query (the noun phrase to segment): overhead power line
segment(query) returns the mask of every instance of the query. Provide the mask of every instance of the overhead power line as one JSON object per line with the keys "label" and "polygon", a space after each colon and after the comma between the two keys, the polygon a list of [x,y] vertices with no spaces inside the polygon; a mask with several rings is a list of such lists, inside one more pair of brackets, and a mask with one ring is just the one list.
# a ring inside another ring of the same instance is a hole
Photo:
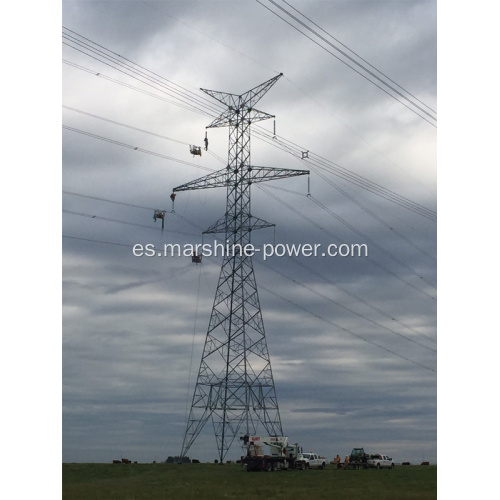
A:
{"label": "overhead power line", "polygon": [[129,225],[139,227],[156,230],[158,230],[176,233],[189,236],[193,236],[197,237],[197,234],[189,233],[184,232],[170,229],[165,229],[154,227],[150,225],[143,224],[120,220],[110,218],[96,215],[63,209],[63,213],[67,213],[72,215],[84,217],[111,222]]}
{"label": "overhead power line", "polygon": [[[344,180],[348,180],[354,184],[397,204],[403,206],[409,210],[432,220],[436,219],[436,213],[420,205],[361,176],[352,173],[346,169],[326,159],[317,156],[313,153],[306,159],[301,159],[301,153],[304,149],[297,145],[280,137],[275,135],[271,137],[268,131],[261,127],[256,133],[258,138],[274,146],[278,143],[283,151],[287,152],[296,158],[300,159],[306,163],[322,178],[345,196],[349,198],[365,211],[381,221],[381,219],[370,211],[346,192],[339,187],[318,171],[318,169],[338,176]],[[63,105],[63,108],[107,122],[181,144],[188,145],[186,142],[139,128],[71,107]],[[210,151],[207,152],[217,158],[220,162],[225,163],[225,161]],[[402,238],[410,242],[408,239],[401,235]],[[430,258],[434,258],[428,254]]]}
{"label": "overhead power line", "polygon": [[260,288],[273,295],[285,301],[291,305],[297,310],[301,310],[334,327],[357,338],[362,341],[385,351],[390,354],[430,371],[436,372],[436,370],[405,356],[374,341],[356,333],[318,314],[311,311],[302,305],[283,296],[263,285],[260,285]]}
{"label": "overhead power line", "polygon": [[360,236],[371,245],[376,248],[383,253],[406,269],[411,273],[427,283],[430,287],[436,288],[436,284],[427,279],[410,266],[398,258],[393,254],[387,250],[363,233],[355,228],[354,226],[334,212],[321,202],[314,197],[310,196],[309,198],[318,206],[344,225]]}
{"label": "overhead power line", "polygon": [[63,105],[62,107],[69,110],[100,120],[133,130],[137,131],[163,139],[175,142],[181,144],[185,145],[189,145],[189,143],[185,142],[169,137],[146,130],[136,127],[129,125],[113,120],[91,113],[80,110],[69,106]]}
{"label": "overhead power line", "polygon": [[[177,85],[175,89],[175,94],[170,93],[170,81],[148,70],[144,70],[139,66],[127,59],[127,67],[133,67],[135,72],[125,71],[122,63],[117,59],[122,57],[94,42],[87,42],[88,39],[70,30],[73,37],[77,36],[89,47],[93,44],[99,48],[99,58],[91,51],[87,52],[82,49],[71,44],[66,44],[74,49],[84,53],[97,60],[120,71],[125,74],[140,81],[145,84],[151,86],[156,90],[174,97],[176,101],[169,101],[176,105],[210,117],[220,116],[221,110],[217,103],[207,103],[205,98],[201,98],[189,90]],[[390,191],[363,177],[320,156],[316,155],[315,161],[327,162],[327,168],[332,169],[332,173],[339,176],[343,179],[386,199],[402,206],[429,219],[435,219],[435,213],[408,199]],[[300,157],[300,151],[304,151],[305,149],[283,138],[279,138],[279,144],[275,146],[289,153],[294,149]],[[257,124],[253,135],[264,141],[271,141],[275,137]],[[117,83],[121,83],[100,73],[70,62],[64,62],[82,70]],[[103,59],[101,53],[105,54],[109,52],[110,56],[108,59]],[[136,91],[144,92],[144,90],[129,86]],[[310,158],[314,154],[310,152]],[[144,78],[139,78],[140,74]]]}
{"label": "overhead power line", "polygon": [[426,104],[404,88],[384,73],[371,64],[357,53],[351,49],[346,45],[325,30],[316,23],[285,0],[281,0],[286,4],[295,11],[319,29],[328,36],[334,40],[351,53],[355,55],[360,60],[366,64],[400,89],[406,93],[425,107],[430,111],[437,115],[437,113],[435,110]]}
{"label": "overhead power line", "polygon": [[61,127],[66,130],[85,135],[89,137],[107,142],[123,147],[140,152],[148,154],[172,161],[204,170],[212,172],[214,170],[207,167],[202,166],[194,163],[181,160],[166,155],[128,144],[89,132],[78,129],[64,125]]}
{"label": "overhead power line", "polygon": [[[307,160],[305,161],[317,175],[348,199],[355,204],[389,230],[395,235],[413,247],[421,253],[426,256],[434,262],[436,262],[435,258],[395,228],[386,222],[372,211],[326,176],[319,171],[314,162]],[[169,137],[113,120],[91,113],[86,112],[78,109],[63,105],[63,108],[97,119],[144,133],[167,140],[186,145],[188,145],[188,143]],[[286,192],[292,191],[276,186],[270,186],[270,188]],[[223,159],[212,153],[221,163],[225,163]],[[154,210],[149,207],[148,210]],[[296,194],[303,194],[301,193],[293,193]]]}
{"label": "overhead power line", "polygon": [[[295,258],[289,257],[292,262],[331,285],[350,297],[395,323],[416,334],[421,335],[435,343],[435,341],[418,330],[403,323],[393,316],[368,301],[349,291],[344,287],[334,282],[323,274],[317,272],[313,269]],[[355,315],[360,317],[369,322],[396,335],[406,339],[427,349],[435,352],[435,350],[422,344],[417,341],[376,322],[364,315],[355,311],[350,308],[315,290],[310,289],[310,287],[299,280],[291,277],[273,268],[268,268],[274,272],[288,280],[293,282],[309,290],[313,293],[329,301]],[[95,200],[152,211],[152,208],[105,198],[62,190],[64,194],[81,197],[88,199]],[[127,224],[152,229],[152,227],[147,225],[134,223],[85,213],[63,210],[63,212],[75,215],[124,224]],[[172,215],[177,217],[196,228],[202,230],[200,225],[177,213],[172,213]],[[198,234],[189,233],[173,230],[167,230],[167,231],[190,236],[198,236]],[[261,263],[268,267],[267,263]]]}
{"label": "overhead power line", "polygon": [[[430,371],[436,372],[436,370],[405,356],[374,341],[352,331],[318,314],[311,311],[304,306],[299,304],[264,286],[260,285],[261,288],[267,292],[292,305],[294,308],[299,309],[316,318],[328,324],[337,328],[342,331],[351,335],[366,343],[378,348],[392,355]],[[86,238],[63,234],[62,237],[68,239],[115,246],[119,246],[132,249],[135,245],[107,241],[89,238]],[[209,261],[216,262],[213,258],[206,257]]]}
{"label": "overhead power line", "polygon": [[[317,39],[313,38],[283,17],[277,12],[265,5],[259,0],[255,0],[262,6],[307,38],[331,55],[347,66],[372,84],[397,101],[418,116],[430,124],[435,127],[437,118],[431,113],[418,104],[419,100],[412,98],[412,94],[406,91],[400,86],[396,84],[402,91],[391,84],[392,80],[386,81],[366,66],[363,62],[359,62],[345,51],[328,40],[314,29],[285,8],[279,5],[273,0],[267,0],[274,6],[316,37]],[[342,57],[329,50],[328,46],[339,53]],[[368,65],[380,74],[386,76],[371,65]],[[354,64],[358,69],[352,66],[350,63]],[[376,82],[369,78],[375,78]],[[305,15],[303,17],[309,20]],[[342,59],[343,56],[347,61]],[[432,109],[427,106],[425,108]]]}
{"label": "overhead power line", "polygon": [[103,201],[121,205],[148,210],[148,211],[152,211],[157,210],[154,208],[146,207],[139,205],[123,202],[111,200],[105,198],[94,196],[77,193],[64,190],[62,190],[63,195],[64,194],[91,199],[99,201]]}
{"label": "overhead power line", "polygon": [[[435,289],[435,284],[425,278],[418,273],[410,266],[399,259],[369,238],[364,235],[350,224],[332,211],[318,200],[312,199],[315,203],[328,213],[348,227],[358,234],[362,236],[374,246],[379,249],[388,256],[424,281]],[[173,161],[201,168],[213,172],[213,169],[206,167],[202,167],[197,164],[180,160],[174,158],[137,147],[94,134],[62,125],[64,128],[101,140],[112,143],[117,145],[149,154]],[[377,266],[395,276],[397,275],[380,264],[374,262]],[[265,192],[273,197],[277,198],[260,186],[257,186]],[[406,282],[403,278],[399,277],[397,278]]]}
{"label": "overhead power line", "polygon": [[[316,221],[308,217],[300,211],[275,195],[269,191],[267,187],[258,186],[264,192],[296,214],[296,215],[305,220],[332,238],[336,239],[336,235],[329,231]],[[383,271],[411,288],[417,292],[425,295],[429,298],[435,300],[435,296],[431,295],[426,291],[416,286],[381,264],[370,258],[369,261]]]}
{"label": "overhead power line", "polygon": [[135,246],[131,244],[126,244],[106,241],[88,238],[78,237],[77,236],[65,235],[63,233],[62,238],[72,239],[80,241],[84,241],[103,244],[110,245],[120,246],[128,248],[132,248]]}
{"label": "overhead power line", "polygon": [[[194,166],[198,168],[203,168],[196,164],[191,163],[180,160],[146,150],[113,140],[87,132],[69,127],[63,126],[65,129],[84,134],[94,138],[102,140],[131,149],[140,151],[145,153],[150,154],[174,161]],[[376,343],[370,341],[356,334],[345,328],[341,327],[330,321],[315,314],[308,311],[311,314],[329,323],[342,329],[342,330],[352,334],[367,342],[401,358],[416,364],[432,371],[436,371],[430,368],[423,365],[419,363],[405,357],[399,354]],[[94,218],[98,218],[112,222],[123,223],[130,223],[125,221],[121,221],[103,217],[98,217],[94,215],[78,212],[72,212],[68,210],[63,210],[64,212],[69,213],[76,215]],[[132,206],[138,208],[148,209],[149,208],[137,205],[130,204],[120,203],[121,204]],[[102,201],[112,201],[101,198],[86,196],[86,197],[95,199],[99,199]],[[151,228],[150,226],[143,225],[132,223],[129,224]],[[129,127],[142,132],[149,132],[133,127]],[[127,126],[127,125],[117,122],[113,123],[122,126]],[[83,196],[76,193],[66,192],[68,194],[72,194],[78,196]],[[68,237],[70,238],[86,240],[84,238]],[[165,137],[158,134],[154,134],[160,137],[170,139]],[[193,105],[187,105],[189,110]],[[406,337],[402,336],[403,337],[414,342],[413,340]],[[212,171],[212,169],[204,168],[206,170]],[[93,240],[87,239],[87,241],[96,241],[98,240]],[[94,117],[101,118],[96,115],[92,116]],[[392,332],[398,335],[401,335],[396,332]],[[426,349],[430,349],[428,347],[424,346]],[[196,109],[195,105],[192,109]],[[100,243],[108,243],[104,242],[100,241]],[[284,299],[291,303],[291,301]],[[281,298],[278,294],[274,294],[280,297]],[[76,111],[74,108],[71,109]],[[184,234],[189,234],[187,233],[181,233]],[[339,304],[342,308],[343,306]],[[192,101],[196,102],[195,100]]]}
{"label": "overhead power line", "polygon": [[386,312],[377,306],[376,306],[367,300],[352,292],[337,283],[326,277],[325,273],[319,273],[296,258],[290,257],[288,258],[297,265],[307,270],[307,271],[333,286],[342,292],[374,311],[377,312],[386,318],[398,324],[404,328],[418,335],[420,335],[436,344],[436,341],[415,328],[412,327],[402,322],[392,315]]}
{"label": "overhead power line", "polygon": [[436,258],[423,249],[418,245],[408,238],[394,227],[390,225],[380,217],[373,212],[346,191],[336,184],[331,181],[328,177],[322,174],[313,168],[312,170],[320,177],[326,182],[348,199],[359,207],[366,213],[376,220],[385,227],[398,237],[402,239],[421,253],[436,263]]}
{"label": "overhead power line", "polygon": [[[112,143],[117,145],[149,154],[173,161],[192,166],[213,172],[213,169],[206,167],[202,167],[196,164],[178,159],[133,146],[117,141],[101,136],[63,125],[63,128],[95,138],[101,140]],[[374,246],[378,248],[390,257],[431,286],[435,288],[436,285],[426,279],[406,264],[372,240],[361,233],[345,220],[341,218],[318,200],[312,199],[315,203],[328,213],[358,234],[361,235]],[[277,198],[263,188],[259,186],[262,190],[271,196]]]}
{"label": "overhead power line", "polygon": [[254,134],[263,141],[288,153],[294,157],[301,160],[311,166],[315,166],[330,174],[334,175],[382,198],[392,202],[406,209],[433,221],[437,221],[437,213],[434,211],[378,184],[341,166],[334,162],[316,154],[308,150],[308,158],[302,158],[302,152],[307,149],[300,146],[277,135],[272,135],[264,129],[256,131]]}
{"label": "overhead power line", "polygon": [[216,103],[215,105],[209,100],[199,96],[193,92],[135,63],[91,40],[67,28],[63,27],[63,44],[127,75],[145,84],[152,86],[156,89],[174,98],[184,105],[191,105],[203,110],[208,113],[219,113],[220,109]]}
{"label": "overhead power line", "polygon": [[[437,213],[407,198],[385,188],[354,172],[310,151],[309,152],[309,162],[313,162],[328,170],[328,172],[341,178],[386,200],[397,204],[430,220],[436,221]],[[254,136],[258,139],[286,152],[297,158],[301,159],[301,152],[307,149],[280,136],[273,135],[263,128],[255,125]],[[118,84],[126,86],[136,91],[145,92],[144,90],[107,77],[101,73],[97,73],[94,71],[79,65],[65,61],[67,63],[79,69],[95,75],[101,78],[105,78]],[[213,117],[214,115],[200,109],[189,106],[185,106],[173,101],[166,101],[194,112]],[[152,93],[146,92],[146,94],[159,99],[164,100],[164,98]],[[214,157],[214,154],[209,151]]]}
{"label": "overhead power line", "polygon": [[[168,99],[163,96],[148,91],[144,89],[124,82],[116,79],[97,71],[88,68],[74,62],[62,59],[62,62],[67,65],[85,72],[102,79],[109,81],[113,83],[160,100],[174,105],[183,109],[206,116],[213,116],[207,112],[200,109],[196,109],[192,106],[183,104],[177,100]],[[160,90],[153,86],[154,90]]]}
{"label": "overhead power line", "polygon": [[[370,181],[326,160],[311,154],[311,158],[307,161],[323,168],[330,173],[333,171],[337,175],[341,175],[345,179],[355,183],[355,184],[398,204],[429,218],[432,218],[432,212],[404,198]],[[64,126],[68,129],[125,147],[175,161],[181,163],[187,164],[211,171],[213,169],[204,168],[199,165],[187,162],[163,155],[137,147],[80,130]],[[274,137],[271,143],[279,142],[281,149],[297,157],[301,148],[295,144],[282,138]],[[263,140],[271,140],[268,132],[264,130],[264,132],[258,131],[257,136]],[[144,130],[129,126],[127,127],[146,132]],[[118,122],[111,121],[122,126],[128,126]],[[81,111],[76,109],[67,107],[70,109],[80,112]],[[97,117],[97,115],[89,114],[90,116]],[[160,134],[153,134],[158,136]]]}
{"label": "overhead power line", "polygon": [[313,289],[312,287],[295,278],[293,278],[263,262],[257,261],[261,264],[265,265],[267,268],[298,286],[302,287],[310,292],[335,305],[364,320],[373,324],[379,328],[386,330],[393,334],[405,339],[418,345],[429,351],[436,352],[436,349],[429,347],[390,328],[369,318],[365,315],[358,312],[348,307],[318,291]]}

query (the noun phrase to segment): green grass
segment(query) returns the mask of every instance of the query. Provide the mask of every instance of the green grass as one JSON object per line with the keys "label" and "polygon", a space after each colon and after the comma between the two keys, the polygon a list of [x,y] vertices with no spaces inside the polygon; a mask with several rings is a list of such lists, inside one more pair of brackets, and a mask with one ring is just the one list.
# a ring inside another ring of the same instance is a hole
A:
{"label": "green grass", "polygon": [[437,466],[398,466],[393,470],[353,470],[339,471],[329,467],[325,470],[258,472],[247,473],[239,464],[214,465],[209,464],[63,464],[62,477],[63,499],[72,500],[189,500],[234,499],[241,500],[262,499],[293,500],[304,498],[314,500],[321,499],[378,500],[437,499]]}

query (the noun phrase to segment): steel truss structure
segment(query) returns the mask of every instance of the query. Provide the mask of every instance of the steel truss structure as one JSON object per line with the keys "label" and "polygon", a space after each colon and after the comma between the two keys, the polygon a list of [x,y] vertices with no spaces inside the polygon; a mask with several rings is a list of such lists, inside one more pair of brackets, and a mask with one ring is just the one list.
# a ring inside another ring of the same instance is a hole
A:
{"label": "steel truss structure", "polygon": [[227,187],[226,213],[203,233],[225,233],[226,248],[235,249],[224,255],[187,424],[183,441],[181,456],[185,456],[207,421],[211,418],[217,443],[219,460],[222,464],[237,434],[255,435],[260,423],[269,436],[283,435],[282,427],[253,266],[252,257],[239,250],[250,244],[252,231],[275,225],[251,215],[250,186],[255,183],[309,174],[309,171],[252,166],[250,162],[250,124],[275,117],[255,109],[255,105],[283,74],[281,74],[240,95],[200,89],[226,106],[227,110],[205,128],[229,127],[228,163],[226,168],[175,188],[173,192],[220,187]]}

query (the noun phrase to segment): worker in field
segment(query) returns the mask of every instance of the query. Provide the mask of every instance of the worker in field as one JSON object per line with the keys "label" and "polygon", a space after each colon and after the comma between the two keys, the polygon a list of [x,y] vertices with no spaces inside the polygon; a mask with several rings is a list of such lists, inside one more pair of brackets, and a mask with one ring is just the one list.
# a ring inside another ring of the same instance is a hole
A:
{"label": "worker in field", "polygon": [[349,457],[347,456],[345,456],[344,462],[347,463],[349,462]]}

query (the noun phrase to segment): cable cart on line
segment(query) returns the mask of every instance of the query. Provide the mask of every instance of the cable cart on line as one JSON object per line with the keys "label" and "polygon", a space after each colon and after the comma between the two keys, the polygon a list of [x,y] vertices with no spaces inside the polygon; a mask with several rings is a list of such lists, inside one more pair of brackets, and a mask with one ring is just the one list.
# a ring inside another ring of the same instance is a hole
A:
{"label": "cable cart on line", "polygon": [[202,156],[202,154],[201,147],[199,146],[190,145],[190,153],[194,156]]}
{"label": "cable cart on line", "polygon": [[[194,156],[202,156],[202,150],[201,146],[190,145],[190,153]],[[204,146],[205,151],[208,151],[208,143],[207,132],[205,132],[204,143],[205,148]]]}
{"label": "cable cart on line", "polygon": [[161,219],[162,221],[162,229],[164,229],[164,223],[166,211],[164,210],[155,209],[153,217],[154,221],[156,222],[157,219]]}
{"label": "cable cart on line", "polygon": [[202,259],[202,255],[197,255],[197,253],[195,252],[193,252],[192,257],[192,263],[198,264],[199,262],[201,265]]}

